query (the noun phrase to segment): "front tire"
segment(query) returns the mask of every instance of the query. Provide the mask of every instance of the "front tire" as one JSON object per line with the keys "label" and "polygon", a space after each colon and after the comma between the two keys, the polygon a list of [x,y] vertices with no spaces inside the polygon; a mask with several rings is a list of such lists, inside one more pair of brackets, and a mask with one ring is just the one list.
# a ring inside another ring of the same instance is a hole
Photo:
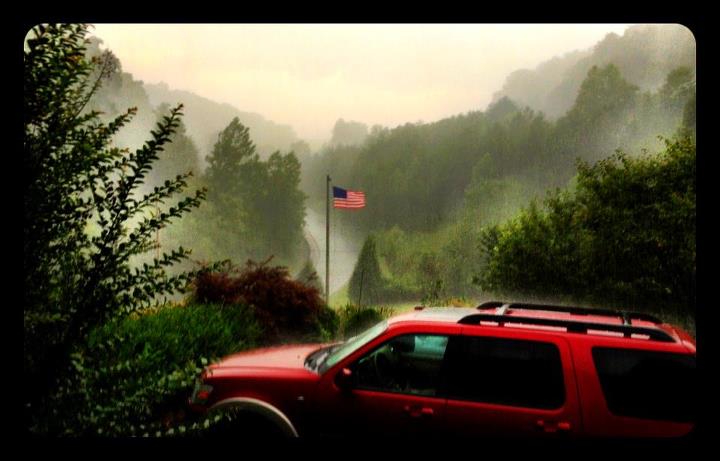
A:
{"label": "front tire", "polygon": [[210,438],[240,440],[251,442],[262,440],[278,440],[287,439],[287,437],[276,424],[265,416],[249,411],[245,410],[225,409],[223,419],[209,428],[207,435]]}

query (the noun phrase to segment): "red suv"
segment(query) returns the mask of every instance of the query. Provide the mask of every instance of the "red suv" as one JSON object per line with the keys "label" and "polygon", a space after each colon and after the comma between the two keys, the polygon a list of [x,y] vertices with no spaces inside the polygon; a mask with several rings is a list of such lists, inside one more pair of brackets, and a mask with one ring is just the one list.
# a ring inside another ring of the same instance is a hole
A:
{"label": "red suv", "polygon": [[343,343],[276,347],[235,354],[205,370],[190,400],[193,408],[201,411],[234,408],[250,428],[266,430],[289,436],[407,435],[421,437],[471,436],[592,437],[675,437],[687,435],[695,426],[696,344],[687,333],[646,314],[562,306],[490,302],[475,308],[420,308],[382,322]]}

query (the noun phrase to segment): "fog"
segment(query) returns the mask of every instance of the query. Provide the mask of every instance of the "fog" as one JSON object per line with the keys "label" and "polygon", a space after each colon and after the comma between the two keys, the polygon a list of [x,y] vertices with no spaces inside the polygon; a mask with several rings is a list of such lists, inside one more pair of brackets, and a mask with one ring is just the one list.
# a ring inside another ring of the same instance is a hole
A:
{"label": "fog", "polygon": [[204,25],[96,24],[94,32],[119,59],[124,71],[147,83],[164,83],[175,89],[192,91],[207,98],[228,103],[241,110],[259,113],[275,122],[291,125],[300,137],[311,142],[328,140],[337,119],[356,120],[371,126],[376,124],[391,127],[408,122],[436,120],[472,110],[484,110],[509,73],[521,68],[532,68],[551,57],[591,47],[609,33],[623,34],[627,24],[558,24],[550,25],[448,24],[413,25],[373,24],[220,24]]}

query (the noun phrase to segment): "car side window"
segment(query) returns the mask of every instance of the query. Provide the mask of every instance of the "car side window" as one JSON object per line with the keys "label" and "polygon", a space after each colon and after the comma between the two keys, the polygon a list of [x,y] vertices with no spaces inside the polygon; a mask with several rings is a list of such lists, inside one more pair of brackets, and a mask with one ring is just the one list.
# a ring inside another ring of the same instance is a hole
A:
{"label": "car side window", "polygon": [[447,362],[447,382],[445,391],[450,399],[541,409],[557,409],[565,403],[565,390],[560,351],[554,343],[500,338],[466,336],[453,338]]}
{"label": "car side window", "polygon": [[695,357],[690,355],[640,350],[594,347],[592,353],[600,382],[610,412],[618,416],[682,422],[695,422],[697,407],[697,382]]}
{"label": "car side window", "polygon": [[440,374],[448,340],[448,336],[438,335],[412,334],[396,337],[385,343],[357,361],[353,366],[356,377],[356,389],[383,391],[417,395],[433,396],[437,394],[440,383]]}

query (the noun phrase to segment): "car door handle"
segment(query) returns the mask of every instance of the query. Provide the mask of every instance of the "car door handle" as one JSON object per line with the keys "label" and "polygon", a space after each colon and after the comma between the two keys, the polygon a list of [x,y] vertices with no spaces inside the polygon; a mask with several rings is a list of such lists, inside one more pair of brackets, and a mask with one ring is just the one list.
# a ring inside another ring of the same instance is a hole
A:
{"label": "car door handle", "polygon": [[571,427],[570,423],[566,421],[554,422],[555,421],[536,420],[536,429],[551,433],[558,432],[566,432],[570,431]]}
{"label": "car door handle", "polygon": [[430,417],[434,415],[434,410],[430,407],[424,407],[417,405],[405,405],[403,409],[406,413],[412,417],[419,417],[423,416],[426,417]]}

